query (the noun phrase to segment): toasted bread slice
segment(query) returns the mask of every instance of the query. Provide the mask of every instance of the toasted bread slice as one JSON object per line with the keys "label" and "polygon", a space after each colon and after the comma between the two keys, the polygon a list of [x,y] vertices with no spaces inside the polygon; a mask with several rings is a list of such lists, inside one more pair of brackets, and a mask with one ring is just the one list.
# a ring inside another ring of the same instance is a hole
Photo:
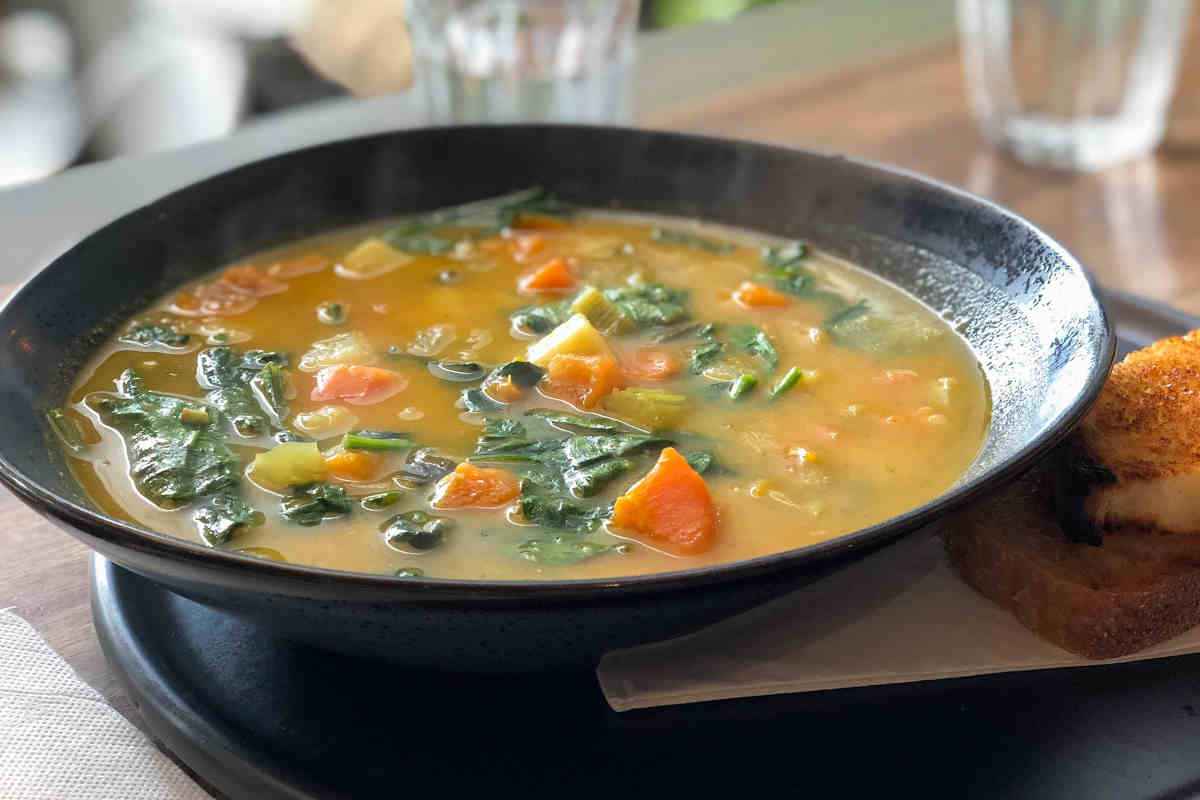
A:
{"label": "toasted bread slice", "polygon": [[1059,508],[1065,529],[1077,538],[1095,542],[1104,530],[1135,527],[1162,533],[1200,535],[1200,330],[1184,336],[1166,339],[1131,354],[1115,366],[1097,402],[1074,435],[1058,476]]}
{"label": "toasted bread slice", "polygon": [[1130,654],[1173,637],[1200,623],[1200,537],[1168,535],[1144,530],[1125,531],[1104,537],[1102,547],[1069,540],[1057,522],[1054,506],[1053,463],[1041,466],[1000,493],[947,520],[943,538],[950,561],[970,586],[1010,611],[1031,630],[1067,650],[1087,658],[1112,658]]}
{"label": "toasted bread slice", "polygon": [[1122,532],[1105,537],[1101,547],[1069,540],[1056,521],[1053,494],[1053,464],[1039,467],[1007,489],[946,521],[943,539],[951,562],[968,584],[993,601],[1009,609],[1028,628],[1061,647],[1086,658],[1101,659],[1127,655],[1166,640],[1200,624],[1200,537],[1178,536],[1142,530]]}

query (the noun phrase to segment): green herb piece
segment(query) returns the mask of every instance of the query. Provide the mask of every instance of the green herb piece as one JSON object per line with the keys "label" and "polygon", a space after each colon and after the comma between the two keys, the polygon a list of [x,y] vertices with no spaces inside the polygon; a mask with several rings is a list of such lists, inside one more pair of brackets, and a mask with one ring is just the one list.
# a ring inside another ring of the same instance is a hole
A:
{"label": "green herb piece", "polygon": [[661,448],[672,443],[671,439],[642,434],[620,434],[616,435],[599,435],[573,436],[565,440],[563,447],[563,454],[568,464],[573,467],[589,464],[606,458],[624,456],[651,448]]}
{"label": "green herb piece", "polygon": [[76,453],[82,452],[87,446],[80,428],[75,419],[68,415],[61,408],[54,408],[47,411],[45,415],[48,424],[63,446]]}
{"label": "green herb piece", "polygon": [[588,540],[574,534],[561,534],[559,535],[528,539],[520,543],[516,549],[518,557],[539,564],[559,566],[574,564],[610,552],[624,552],[626,546],[600,543]]}
{"label": "green herb piece", "polygon": [[426,576],[424,570],[414,567],[403,567],[398,569],[393,573],[395,577],[404,578],[418,578]]}
{"label": "green herb piece", "polygon": [[507,363],[493,370],[484,383],[488,384],[502,382],[509,379],[514,385],[522,389],[528,389],[537,385],[545,374],[545,369],[529,362],[520,360]]}
{"label": "green herb piece", "polygon": [[633,466],[633,462],[623,458],[612,458],[593,463],[569,468],[563,474],[563,479],[568,489],[574,496],[583,498],[592,497],[613,480],[628,472]]}
{"label": "green herb piece", "polygon": [[569,309],[569,303],[562,302],[525,307],[514,312],[510,317],[513,327],[518,331],[528,335],[539,335],[547,333],[564,322],[572,315]]}
{"label": "green herb piece", "polygon": [[143,347],[159,346],[179,349],[186,346],[190,340],[190,335],[182,332],[176,327],[166,324],[139,323],[134,325],[117,339],[122,343]]}
{"label": "green herb piece", "polygon": [[105,395],[96,400],[95,406],[103,421],[121,434],[125,444],[131,476],[137,489],[146,499],[163,508],[176,508],[193,500],[238,485],[241,471],[239,461],[225,444],[218,414],[205,426],[188,426],[181,421],[181,412],[191,404],[183,399],[146,390],[143,380],[132,370],[126,370],[117,381],[117,396]]}
{"label": "green herb piece", "polygon": [[792,389],[800,383],[803,377],[802,371],[797,367],[793,366],[786,372],[780,380],[773,385],[769,391],[769,398],[774,399]]}
{"label": "green herb piece", "polygon": [[401,470],[402,479],[411,485],[424,485],[435,481],[454,471],[457,465],[454,460],[436,455],[435,451],[430,447],[416,449],[410,452]]}
{"label": "green herb piece", "polygon": [[676,427],[686,415],[689,403],[686,396],[657,389],[636,387],[612,392],[605,400],[605,410],[642,428],[653,431],[663,430]]}
{"label": "green herb piece", "polygon": [[227,543],[240,529],[261,525],[264,521],[264,514],[255,510],[239,496],[235,489],[231,487],[212,496],[203,507],[199,508],[193,515],[193,520],[205,542],[211,546],[215,546]]}
{"label": "green herb piece", "polygon": [[434,231],[434,226],[426,222],[415,220],[402,223],[382,233],[380,238],[393,248],[413,255],[443,255],[454,248],[456,241],[437,235]]}
{"label": "green herb piece", "polygon": [[866,315],[870,312],[870,307],[866,300],[864,299],[846,307],[828,317],[824,322],[823,327],[832,333],[837,333],[839,326],[843,326],[857,319]]}
{"label": "green herb piece", "polygon": [[729,328],[727,334],[729,342],[733,348],[739,349],[759,358],[766,366],[768,371],[773,371],[778,365],[778,353],[765,332],[753,325],[737,325]]}
{"label": "green herb piece", "polygon": [[806,259],[808,252],[806,244],[800,241],[796,241],[788,244],[776,247],[764,247],[762,251],[762,259],[765,265],[773,270],[787,271],[793,269]]}
{"label": "green herb piece", "polygon": [[890,315],[870,309],[865,300],[860,302],[832,316],[825,322],[824,327],[839,345],[879,355],[901,355],[914,352],[941,338],[945,334],[942,329],[928,325],[918,316],[911,314]]}
{"label": "green herb piece", "polygon": [[[250,437],[265,433],[282,408],[260,400],[253,386],[255,377],[272,363],[280,371],[286,364],[286,357],[276,352],[252,350],[240,355],[227,345],[201,351],[197,358],[197,381],[207,392],[206,398],[209,403],[228,417],[240,435]],[[259,379],[259,391],[265,399],[270,388],[267,384],[275,378],[269,376]],[[282,372],[278,377],[281,383],[278,393],[271,394],[282,401]]]}
{"label": "green herb piece", "polygon": [[327,301],[319,304],[316,309],[316,316],[320,322],[327,325],[336,326],[344,324],[349,317],[344,305],[340,303]]}
{"label": "green herb piece", "polygon": [[593,286],[586,286],[571,302],[568,308],[569,312],[583,314],[595,328],[603,333],[614,333],[618,334],[626,332],[634,327],[633,321],[626,318],[618,307]]}
{"label": "green herb piece", "polygon": [[408,548],[417,551],[425,551],[441,546],[446,535],[454,526],[453,521],[446,517],[436,516],[420,510],[413,510],[393,516],[380,526],[388,544],[399,549]]}
{"label": "green herb piece", "polygon": [[748,373],[743,373],[730,383],[728,393],[731,399],[739,399],[754,389],[758,385],[758,380],[755,375]]}
{"label": "green herb piece", "polygon": [[562,201],[556,196],[541,187],[533,187],[500,202],[497,212],[497,223],[502,227],[511,227],[518,222],[521,215],[536,215],[560,218],[570,216],[574,210],[572,206]]}
{"label": "green herb piece", "polygon": [[250,378],[249,385],[251,393],[274,426],[281,427],[289,412],[287,397],[288,389],[288,372],[279,362],[269,362]]}
{"label": "green herb piece", "polygon": [[295,523],[304,526],[316,526],[328,518],[349,514],[352,509],[352,502],[342,487],[325,484],[314,484],[295,489],[293,495],[284,499],[280,507],[282,516]]}
{"label": "green herb piece", "polygon": [[486,368],[475,362],[453,361],[430,361],[427,365],[428,370],[436,378],[450,382],[468,382],[481,380],[486,375]]}
{"label": "green herb piece", "polygon": [[380,492],[376,494],[369,494],[360,501],[360,505],[368,511],[381,511],[397,504],[404,495],[404,492]]}
{"label": "green herb piece", "polygon": [[694,336],[702,338],[709,333],[713,327],[712,323],[704,323],[692,321],[673,325],[659,330],[649,336],[650,341],[657,343],[667,342]]}
{"label": "green herb piece", "polygon": [[685,454],[685,459],[691,468],[699,474],[703,475],[710,472],[714,474],[727,471],[720,467],[717,462],[713,453],[706,451],[696,451]]}
{"label": "green herb piece", "polygon": [[644,283],[636,286],[621,287],[604,290],[603,296],[615,306],[623,318],[638,328],[670,325],[686,318],[688,293],[682,290],[673,289],[660,283]]}
{"label": "green herb piece", "polygon": [[362,498],[361,504],[364,509],[374,511],[381,510],[396,504],[402,497],[404,493],[397,491],[388,491],[370,495]]}
{"label": "green herb piece", "polygon": [[463,391],[461,395],[462,404],[466,411],[477,413],[491,413],[501,410],[505,405],[493,399],[479,388],[475,387]]}
{"label": "green herb piece", "polygon": [[726,242],[722,242],[689,233],[668,229],[656,228],[651,231],[651,239],[657,242],[675,245],[685,246],[715,254],[728,254],[736,251],[736,245]]}
{"label": "green herb piece", "polygon": [[552,492],[545,487],[533,481],[527,480],[522,483],[520,506],[523,517],[531,523],[549,528],[579,531],[591,531],[612,514],[611,505],[588,505]]}
{"label": "green herb piece", "polygon": [[565,432],[580,434],[591,434],[636,433],[636,430],[615,420],[593,415],[589,415],[546,409],[535,409],[526,412],[526,416],[538,418]]}
{"label": "green herb piece", "polygon": [[343,441],[343,448],[350,449],[376,451],[402,450],[412,447],[413,441],[409,434],[394,432],[370,430],[359,430],[345,434]]}
{"label": "green herb piece", "polygon": [[699,345],[692,349],[689,355],[689,368],[694,374],[699,374],[716,364],[724,352],[725,345],[715,338],[710,336],[703,339]]}

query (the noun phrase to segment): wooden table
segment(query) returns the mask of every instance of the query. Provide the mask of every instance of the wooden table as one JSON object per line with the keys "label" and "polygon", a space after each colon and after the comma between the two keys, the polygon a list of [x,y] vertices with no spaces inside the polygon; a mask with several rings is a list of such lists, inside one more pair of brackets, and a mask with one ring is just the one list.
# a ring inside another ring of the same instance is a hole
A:
{"label": "wooden table", "polygon": [[[642,68],[657,92],[672,95],[648,108],[644,124],[840,152],[893,163],[984,195],[1025,215],[1071,248],[1106,286],[1131,290],[1200,314],[1200,225],[1195,224],[1195,200],[1200,188],[1200,78],[1200,18],[1194,23],[1171,137],[1157,155],[1095,175],[1074,175],[1027,168],[990,149],[979,137],[968,114],[958,56],[946,18],[950,3],[941,2],[927,29],[908,24],[906,46],[880,59],[874,51],[839,60],[826,41],[823,57],[844,69],[833,72],[779,66],[743,40],[740,48],[762,61],[758,72],[725,80],[711,93],[678,91],[691,67],[677,63],[669,76],[654,59],[678,59],[701,40],[737,42],[737,35],[710,28],[688,35],[644,55]],[[85,548],[48,525],[5,493],[0,503],[0,608],[11,606],[35,626],[83,677],[127,713],[129,705],[107,670],[90,624]],[[103,200],[92,200],[93,209],[78,205],[80,192],[95,191],[99,171],[113,177],[137,165],[89,167],[11,196],[0,192],[0,215],[64,213],[64,226],[83,226],[35,245],[0,235],[9,257],[37,261],[115,212]],[[310,126],[326,125],[331,135],[346,135],[347,123],[328,114],[343,114],[357,133],[398,124],[374,101],[310,115]],[[802,19],[803,9],[737,23],[728,30],[773,35],[803,51],[795,32],[821,19]],[[187,164],[175,156],[181,179],[189,169],[209,170],[221,144],[190,151]],[[243,144],[281,135],[261,128],[242,135]],[[862,23],[881,37],[890,29],[876,21]],[[299,116],[288,124],[293,131],[304,122]],[[715,72],[711,62],[698,69]]]}

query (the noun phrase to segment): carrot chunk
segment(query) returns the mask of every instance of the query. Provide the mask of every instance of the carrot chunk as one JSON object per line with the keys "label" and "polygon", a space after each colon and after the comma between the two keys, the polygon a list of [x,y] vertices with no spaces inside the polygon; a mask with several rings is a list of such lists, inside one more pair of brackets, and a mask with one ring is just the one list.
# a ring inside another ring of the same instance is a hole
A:
{"label": "carrot chunk", "polygon": [[710,550],[716,540],[717,516],[708,488],[703,479],[673,447],[663,449],[658,461],[649,473],[616,500],[612,520],[613,526],[653,546],[681,555],[694,555]]}
{"label": "carrot chunk", "polygon": [[380,402],[398,393],[407,387],[408,380],[394,371],[373,367],[358,365],[337,365],[323,368],[315,374],[316,384],[310,395],[311,400],[325,402],[340,400],[355,405],[368,405]]}
{"label": "carrot chunk", "polygon": [[532,272],[525,275],[519,279],[519,289],[526,294],[552,292],[562,292],[575,288],[575,279],[568,266],[567,261],[559,256],[550,260]]}
{"label": "carrot chunk", "polygon": [[367,452],[346,450],[325,457],[325,464],[329,473],[337,478],[348,481],[367,481],[373,479],[379,474],[383,460],[379,455]]}
{"label": "carrot chunk", "polygon": [[633,381],[664,381],[679,374],[681,367],[680,361],[674,353],[666,349],[645,347],[638,349],[624,365],[623,371],[626,377]]}
{"label": "carrot chunk", "polygon": [[503,469],[484,468],[465,462],[458,465],[454,471],[440,480],[435,488],[432,505],[437,508],[493,508],[503,506],[517,498],[520,493],[520,482],[517,476]]}
{"label": "carrot chunk", "polygon": [[513,382],[509,375],[499,379],[489,381],[484,383],[483,390],[491,398],[502,403],[512,403],[520,399],[523,394],[522,388]]}
{"label": "carrot chunk", "polygon": [[541,386],[543,393],[549,396],[564,400],[580,408],[587,409],[595,408],[603,398],[620,384],[620,371],[616,361],[611,356],[603,355],[586,356],[570,354],[558,354],[549,361],[546,375],[543,379]]}
{"label": "carrot chunk", "polygon": [[777,308],[789,306],[791,301],[787,295],[757,283],[745,281],[734,291],[732,298],[741,306],[748,309],[769,308]]}

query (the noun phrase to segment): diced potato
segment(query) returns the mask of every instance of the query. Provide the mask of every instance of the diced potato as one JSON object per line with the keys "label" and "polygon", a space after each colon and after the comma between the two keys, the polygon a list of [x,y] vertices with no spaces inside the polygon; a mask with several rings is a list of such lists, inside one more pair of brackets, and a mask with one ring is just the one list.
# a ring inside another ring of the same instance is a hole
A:
{"label": "diced potato", "polygon": [[595,328],[583,314],[576,313],[541,339],[529,347],[527,360],[545,369],[555,355],[605,356],[616,359],[602,334]]}
{"label": "diced potato", "polygon": [[293,486],[301,486],[323,481],[328,476],[326,463],[316,443],[286,442],[277,445],[270,450],[257,454],[251,467],[251,475],[255,481],[269,488],[283,490]]}
{"label": "diced potato", "polygon": [[298,367],[301,371],[314,373],[326,367],[347,364],[367,365],[373,363],[377,358],[367,337],[360,331],[350,331],[325,339],[316,341],[300,360]]}
{"label": "diced potato", "polygon": [[343,257],[334,270],[339,277],[361,280],[377,277],[392,271],[411,262],[412,257],[392,247],[380,238],[370,238],[361,243]]}

